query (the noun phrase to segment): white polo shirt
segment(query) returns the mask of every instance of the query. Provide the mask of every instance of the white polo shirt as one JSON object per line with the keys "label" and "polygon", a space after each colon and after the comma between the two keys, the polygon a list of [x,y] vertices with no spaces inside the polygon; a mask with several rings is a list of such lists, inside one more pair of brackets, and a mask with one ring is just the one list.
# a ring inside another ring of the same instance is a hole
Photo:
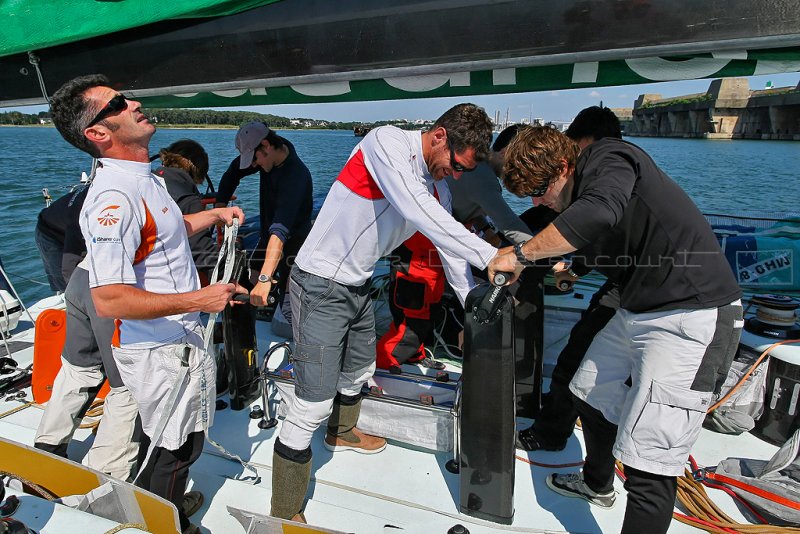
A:
{"label": "white polo shirt", "polygon": [[[168,193],[162,179],[152,174],[150,164],[107,158],[103,157],[80,214],[80,224],[87,246],[87,256],[82,265],[89,271],[89,284],[91,288],[114,284],[129,284],[153,293],[166,294],[183,293],[200,289],[199,279],[192,257],[182,213]],[[148,348],[164,344],[186,336],[197,327],[200,313],[187,313],[146,320],[118,319],[116,336],[120,346]]]}

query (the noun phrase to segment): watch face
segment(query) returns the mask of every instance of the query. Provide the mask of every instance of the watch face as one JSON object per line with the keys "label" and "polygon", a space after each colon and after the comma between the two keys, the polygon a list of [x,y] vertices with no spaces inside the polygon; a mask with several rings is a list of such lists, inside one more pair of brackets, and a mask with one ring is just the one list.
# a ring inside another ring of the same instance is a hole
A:
{"label": "watch face", "polygon": [[264,274],[260,274],[258,278],[259,282],[263,282],[265,283],[270,281],[270,277]]}

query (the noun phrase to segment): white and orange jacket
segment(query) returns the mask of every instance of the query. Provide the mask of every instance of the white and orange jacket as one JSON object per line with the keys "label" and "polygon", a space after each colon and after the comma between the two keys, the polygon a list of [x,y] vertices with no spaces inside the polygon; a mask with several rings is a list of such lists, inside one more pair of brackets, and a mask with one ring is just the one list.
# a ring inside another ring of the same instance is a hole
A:
{"label": "white and orange jacket", "polygon": [[[434,182],[423,158],[421,131],[411,132],[391,126],[384,126],[373,130],[355,147],[348,161],[332,186],[310,233],[295,260],[300,269],[345,285],[359,286],[371,278],[375,265],[379,258],[388,254],[417,231],[429,238],[439,251],[447,279],[463,303],[473,283],[468,263],[483,270],[496,253],[496,249],[469,231],[450,215],[451,196],[445,180]],[[435,186],[439,200],[432,195]]]}
{"label": "white and orange jacket", "polygon": [[[87,247],[87,255],[81,264],[89,273],[89,284],[91,288],[113,284],[129,284],[153,293],[166,294],[183,293],[200,289],[200,283],[190,250],[183,215],[169,194],[162,179],[152,174],[150,164],[102,158],[80,215],[80,225]],[[147,320],[118,320],[117,340],[121,346],[140,347],[154,347],[182,338],[197,328],[200,313],[188,313]]]}

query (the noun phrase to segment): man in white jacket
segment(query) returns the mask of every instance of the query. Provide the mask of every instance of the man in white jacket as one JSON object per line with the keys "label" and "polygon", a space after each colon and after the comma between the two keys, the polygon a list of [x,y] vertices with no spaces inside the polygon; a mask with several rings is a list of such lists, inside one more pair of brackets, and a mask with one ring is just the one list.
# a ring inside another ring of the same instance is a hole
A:
{"label": "man in white jacket", "polygon": [[382,451],[386,440],[364,434],[356,428],[360,409],[360,388],[374,372],[376,339],[374,317],[369,296],[370,282],[376,262],[418,231],[430,239],[439,251],[447,277],[462,303],[473,284],[468,263],[483,269],[496,254],[496,249],[467,230],[449,214],[451,199],[444,177],[473,169],[488,153],[491,136],[491,122],[483,110],[472,104],[460,104],[445,112],[427,132],[405,131],[389,125],[372,130],[356,147],[331,188],[310,233],[298,255],[289,282],[296,347],[293,355],[296,395],[276,441],[273,459],[272,516],[304,521],[301,511],[310,478],[312,433],[329,417],[325,445],[331,451],[349,450],[369,454]]}

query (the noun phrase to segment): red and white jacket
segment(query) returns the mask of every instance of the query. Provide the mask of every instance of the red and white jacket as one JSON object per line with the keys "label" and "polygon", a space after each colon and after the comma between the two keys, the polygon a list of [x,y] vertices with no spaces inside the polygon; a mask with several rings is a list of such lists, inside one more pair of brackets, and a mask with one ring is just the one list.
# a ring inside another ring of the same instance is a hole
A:
{"label": "red and white jacket", "polygon": [[[332,186],[310,233],[295,260],[300,269],[345,285],[361,285],[371,278],[376,262],[418,231],[427,236],[439,251],[448,280],[463,302],[473,283],[468,263],[483,270],[496,253],[496,249],[470,232],[450,215],[451,197],[445,180],[434,182],[423,158],[421,132],[405,131],[392,126],[384,126],[373,130],[355,147],[348,161]],[[435,186],[439,200],[432,195]]]}

